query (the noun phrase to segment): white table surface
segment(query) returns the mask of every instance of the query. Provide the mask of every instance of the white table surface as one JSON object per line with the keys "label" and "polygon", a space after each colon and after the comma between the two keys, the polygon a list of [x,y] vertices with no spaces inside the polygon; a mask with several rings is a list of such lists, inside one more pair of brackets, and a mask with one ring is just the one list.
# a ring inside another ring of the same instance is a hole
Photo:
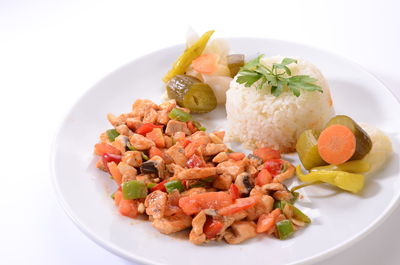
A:
{"label": "white table surface", "polygon": [[[2,184],[0,188],[0,264],[133,264],[99,247],[79,231],[69,219],[58,204],[50,180],[48,163],[52,140],[61,119],[81,94],[106,74],[139,56],[164,47],[183,42],[188,28],[192,27],[200,32],[215,28],[219,37],[244,36],[278,38],[313,45],[342,55],[360,64],[379,78],[400,98],[400,77],[399,73],[400,51],[400,5],[398,1],[324,1],[320,0],[296,1],[207,1],[99,1],[43,1],[0,0],[0,133],[2,141],[0,151]],[[319,264],[383,264],[392,265],[400,263],[400,208],[385,222],[361,241],[339,254]]]}

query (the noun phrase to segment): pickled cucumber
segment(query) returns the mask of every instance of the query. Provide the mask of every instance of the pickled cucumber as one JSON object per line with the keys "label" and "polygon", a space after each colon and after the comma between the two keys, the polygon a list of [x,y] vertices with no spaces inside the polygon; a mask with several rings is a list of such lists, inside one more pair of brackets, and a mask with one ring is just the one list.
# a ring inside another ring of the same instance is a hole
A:
{"label": "pickled cucumber", "polygon": [[203,34],[199,39],[199,40],[185,50],[181,56],[175,61],[172,67],[168,72],[163,78],[164,83],[167,83],[172,78],[177,75],[184,74],[186,70],[192,62],[195,59],[201,55],[207,44],[211,36],[214,32],[215,31],[211,30]]}
{"label": "pickled cucumber", "polygon": [[237,74],[242,66],[244,66],[244,55],[242,54],[233,54],[227,56],[227,61],[228,67],[230,71],[230,74],[232,78]]}
{"label": "pickled cucumber", "polygon": [[170,99],[175,99],[179,105],[190,110],[195,113],[204,113],[209,112],[214,109],[217,105],[217,100],[213,91],[211,87],[207,84],[203,83],[198,79],[194,77],[186,75],[177,75],[172,78],[167,84],[167,94]]}
{"label": "pickled cucumber", "polygon": [[324,161],[323,161],[318,152],[317,141],[318,137],[318,133],[314,130],[309,129],[304,131],[300,136],[297,141],[296,146],[296,150],[303,165],[305,169],[309,170],[312,168],[328,164]]}
{"label": "pickled cucumber", "polygon": [[345,126],[351,130],[355,136],[356,138],[356,149],[354,155],[349,159],[352,160],[357,160],[361,159],[368,154],[372,147],[372,142],[370,138],[366,132],[352,119],[350,117],[343,115],[338,115],[334,117],[327,123],[326,127],[328,127],[332,125],[337,124]]}

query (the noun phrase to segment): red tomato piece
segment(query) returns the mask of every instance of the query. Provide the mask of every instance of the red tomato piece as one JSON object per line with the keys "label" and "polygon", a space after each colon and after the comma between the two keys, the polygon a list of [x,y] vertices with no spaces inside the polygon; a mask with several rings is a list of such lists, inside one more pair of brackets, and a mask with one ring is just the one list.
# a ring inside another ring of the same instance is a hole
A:
{"label": "red tomato piece", "polygon": [[261,186],[272,182],[272,176],[270,172],[266,169],[262,169],[258,174],[255,180],[256,185]]}
{"label": "red tomato piece", "polygon": [[152,123],[144,123],[146,124],[142,124],[136,131],[136,133],[140,134],[144,136],[147,135],[145,134],[151,132],[154,128],[158,128],[162,129],[163,127],[163,125],[155,125]]}
{"label": "red tomato piece", "polygon": [[102,161],[107,171],[109,171],[109,169],[107,163],[111,162],[115,162],[117,165],[121,161],[122,157],[123,156],[119,155],[108,153],[104,153],[102,156]]}
{"label": "red tomato piece", "polygon": [[208,215],[205,223],[203,227],[204,234],[205,234],[207,239],[211,239],[215,237],[222,229],[224,225],[223,224],[221,221],[213,219],[213,218],[209,216]]}
{"label": "red tomato piece", "polygon": [[273,159],[266,161],[264,164],[264,168],[268,170],[270,174],[274,177],[279,174],[281,173],[283,166],[283,160],[279,159]]}

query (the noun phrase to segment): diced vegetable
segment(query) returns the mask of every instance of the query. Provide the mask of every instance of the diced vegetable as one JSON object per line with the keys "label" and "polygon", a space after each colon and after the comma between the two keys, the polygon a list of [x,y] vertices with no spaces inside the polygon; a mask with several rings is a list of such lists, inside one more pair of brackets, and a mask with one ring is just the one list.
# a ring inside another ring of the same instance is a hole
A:
{"label": "diced vegetable", "polygon": [[362,160],[353,160],[337,165],[329,165],[317,167],[312,168],[312,171],[326,170],[331,171],[344,171],[352,173],[364,173],[369,171],[370,169],[370,164]]}
{"label": "diced vegetable", "polygon": [[280,152],[271,148],[265,147],[263,148],[259,148],[254,150],[253,153],[256,156],[260,157],[264,162],[271,159],[280,159],[281,157]]}
{"label": "diced vegetable", "polygon": [[195,154],[193,154],[187,161],[187,166],[190,168],[200,167],[204,167],[205,166],[204,162],[200,157]]}
{"label": "diced vegetable", "polygon": [[198,57],[194,60],[192,62],[192,66],[194,70],[200,73],[209,74],[210,74],[214,73],[217,69],[218,57],[216,54],[210,53],[208,54],[203,54]]}
{"label": "diced vegetable", "polygon": [[305,169],[309,170],[314,167],[326,165],[326,163],[319,154],[317,144],[318,134],[315,130],[306,130],[302,132],[297,141],[296,146],[296,150],[301,161]]}
{"label": "diced vegetable", "polygon": [[264,168],[268,170],[270,174],[274,177],[277,175],[278,175],[283,172],[285,162],[281,159],[269,159],[271,160],[267,160],[264,164]]}
{"label": "diced vegetable", "polygon": [[223,224],[221,221],[214,219],[213,218],[208,216],[205,223],[203,227],[204,234],[205,234],[207,239],[210,239],[215,238],[215,237],[222,229],[224,225]]}
{"label": "diced vegetable", "polygon": [[150,159],[149,158],[144,152],[141,152],[142,159],[146,161]]}
{"label": "diced vegetable", "polygon": [[281,212],[280,208],[277,208],[268,214],[262,214],[259,218],[257,224],[257,233],[261,233],[266,232],[273,228],[279,215],[281,214]]}
{"label": "diced vegetable", "polygon": [[185,75],[177,75],[170,80],[167,84],[167,89],[168,97],[176,100],[179,105],[190,110],[195,113],[203,113],[208,112],[214,109],[217,105],[217,101],[214,93],[211,87],[207,84],[203,83],[197,78]]}
{"label": "diced vegetable", "polygon": [[130,151],[136,151],[137,150],[128,140],[127,147]]}
{"label": "diced vegetable", "polygon": [[243,54],[232,54],[227,56],[227,61],[228,67],[230,71],[230,76],[233,78],[239,71],[242,66],[244,66],[245,62],[245,59]]}
{"label": "diced vegetable", "polygon": [[356,139],[356,148],[354,153],[350,160],[356,160],[361,159],[367,154],[368,154],[372,147],[372,142],[369,136],[368,135],[354,120],[347,116],[343,115],[337,115],[330,120],[326,126],[326,128],[332,125],[338,124],[346,127],[351,130],[354,135]]}
{"label": "diced vegetable", "polygon": [[283,240],[287,238],[293,234],[294,232],[294,230],[292,222],[289,220],[283,220],[275,224],[278,232],[279,239]]}
{"label": "diced vegetable", "polygon": [[165,182],[166,184],[167,180],[166,180],[165,180],[161,182],[152,187],[151,188],[151,192],[153,192],[157,190],[163,191],[166,192]]}
{"label": "diced vegetable", "polygon": [[201,55],[209,40],[214,31],[208,31],[201,36],[198,41],[191,46],[186,49],[183,53],[174,63],[171,70],[163,77],[163,81],[166,83],[172,78],[177,75],[179,75],[184,74],[189,65],[191,64],[194,59]]}
{"label": "diced vegetable", "polygon": [[202,131],[206,131],[206,128],[202,126],[199,122],[195,121],[192,121],[194,125],[198,130]]}
{"label": "diced vegetable", "polygon": [[284,201],[276,201],[276,203],[274,206],[283,210],[285,206],[289,206],[291,209],[293,213],[293,218],[295,218],[295,219],[303,222],[308,224],[309,223],[311,222],[311,219],[300,210],[292,204],[288,202]]}
{"label": "diced vegetable", "polygon": [[336,165],[341,164],[349,160],[353,155],[355,151],[356,145],[356,139],[353,133],[350,129],[342,125],[336,124],[328,127],[322,131],[318,139],[318,151],[322,159],[327,163]]}
{"label": "diced vegetable", "polygon": [[107,136],[110,141],[113,142],[117,136],[118,137],[120,134],[115,130],[117,129],[110,129],[106,131]]}
{"label": "diced vegetable", "polygon": [[138,214],[137,202],[136,204],[136,202],[132,200],[128,200],[122,199],[119,204],[119,211],[121,215],[126,216],[131,218],[135,218]]}
{"label": "diced vegetable", "polygon": [[163,127],[163,125],[155,125],[152,123],[144,123],[146,124],[142,124],[136,131],[136,133],[140,134],[144,136],[148,133],[152,131],[153,129],[158,128],[162,129]]}
{"label": "diced vegetable", "polygon": [[112,161],[112,162],[107,163],[107,166],[111,175],[117,184],[120,185],[122,180],[122,174],[120,172],[116,163]]}
{"label": "diced vegetable", "polygon": [[185,122],[190,121],[192,118],[192,116],[188,113],[182,110],[177,108],[173,108],[169,114],[168,113],[168,117],[174,120]]}
{"label": "diced vegetable", "polygon": [[114,154],[119,155],[122,153],[120,151],[111,145],[106,143],[97,143],[99,144],[95,144],[94,151],[96,155],[100,155],[101,156],[106,153],[110,154]]}
{"label": "diced vegetable", "polygon": [[102,156],[102,160],[104,165],[109,172],[109,170],[107,164],[110,162],[115,162],[117,165],[121,160],[122,156],[120,155],[105,153]]}
{"label": "diced vegetable", "polygon": [[174,190],[176,189],[177,190],[180,192],[182,192],[184,191],[184,187],[181,181],[179,180],[171,180],[173,181],[166,182],[164,185],[166,189],[167,192],[170,193]]}
{"label": "diced vegetable", "polygon": [[122,188],[123,198],[127,200],[144,198],[146,197],[148,192],[147,185],[143,182],[135,180],[132,180],[125,182],[122,184]]}
{"label": "diced vegetable", "polygon": [[255,180],[256,185],[261,186],[272,182],[273,178],[269,171],[266,169],[262,169],[258,174]]}
{"label": "diced vegetable", "polygon": [[359,192],[364,186],[364,176],[360,174],[349,173],[342,171],[326,171],[328,170],[313,171],[308,174],[303,174],[299,165],[296,169],[296,172],[300,180],[304,182],[311,182],[320,181],[325,182],[338,187],[345,190],[355,193]]}
{"label": "diced vegetable", "polygon": [[153,182],[149,183],[148,182],[147,187],[149,189],[151,189],[157,185],[156,183],[151,183]]}

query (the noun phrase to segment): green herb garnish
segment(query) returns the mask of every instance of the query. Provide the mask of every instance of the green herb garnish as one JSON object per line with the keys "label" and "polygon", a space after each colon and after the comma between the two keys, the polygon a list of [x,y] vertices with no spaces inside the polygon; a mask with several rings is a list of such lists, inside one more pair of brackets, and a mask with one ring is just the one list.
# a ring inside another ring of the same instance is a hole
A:
{"label": "green herb garnish", "polygon": [[236,81],[240,84],[244,84],[245,87],[249,87],[258,81],[260,81],[256,88],[261,90],[266,85],[271,88],[271,92],[274,96],[278,97],[285,89],[289,89],[296,97],[300,96],[300,89],[311,91],[316,91],[323,92],[322,88],[314,83],[318,80],[306,75],[297,75],[293,76],[288,66],[286,66],[292,63],[297,63],[297,60],[290,58],[284,58],[280,64],[274,63],[270,69],[260,63],[260,59],[265,55],[261,55],[256,58],[246,63],[240,70]]}

